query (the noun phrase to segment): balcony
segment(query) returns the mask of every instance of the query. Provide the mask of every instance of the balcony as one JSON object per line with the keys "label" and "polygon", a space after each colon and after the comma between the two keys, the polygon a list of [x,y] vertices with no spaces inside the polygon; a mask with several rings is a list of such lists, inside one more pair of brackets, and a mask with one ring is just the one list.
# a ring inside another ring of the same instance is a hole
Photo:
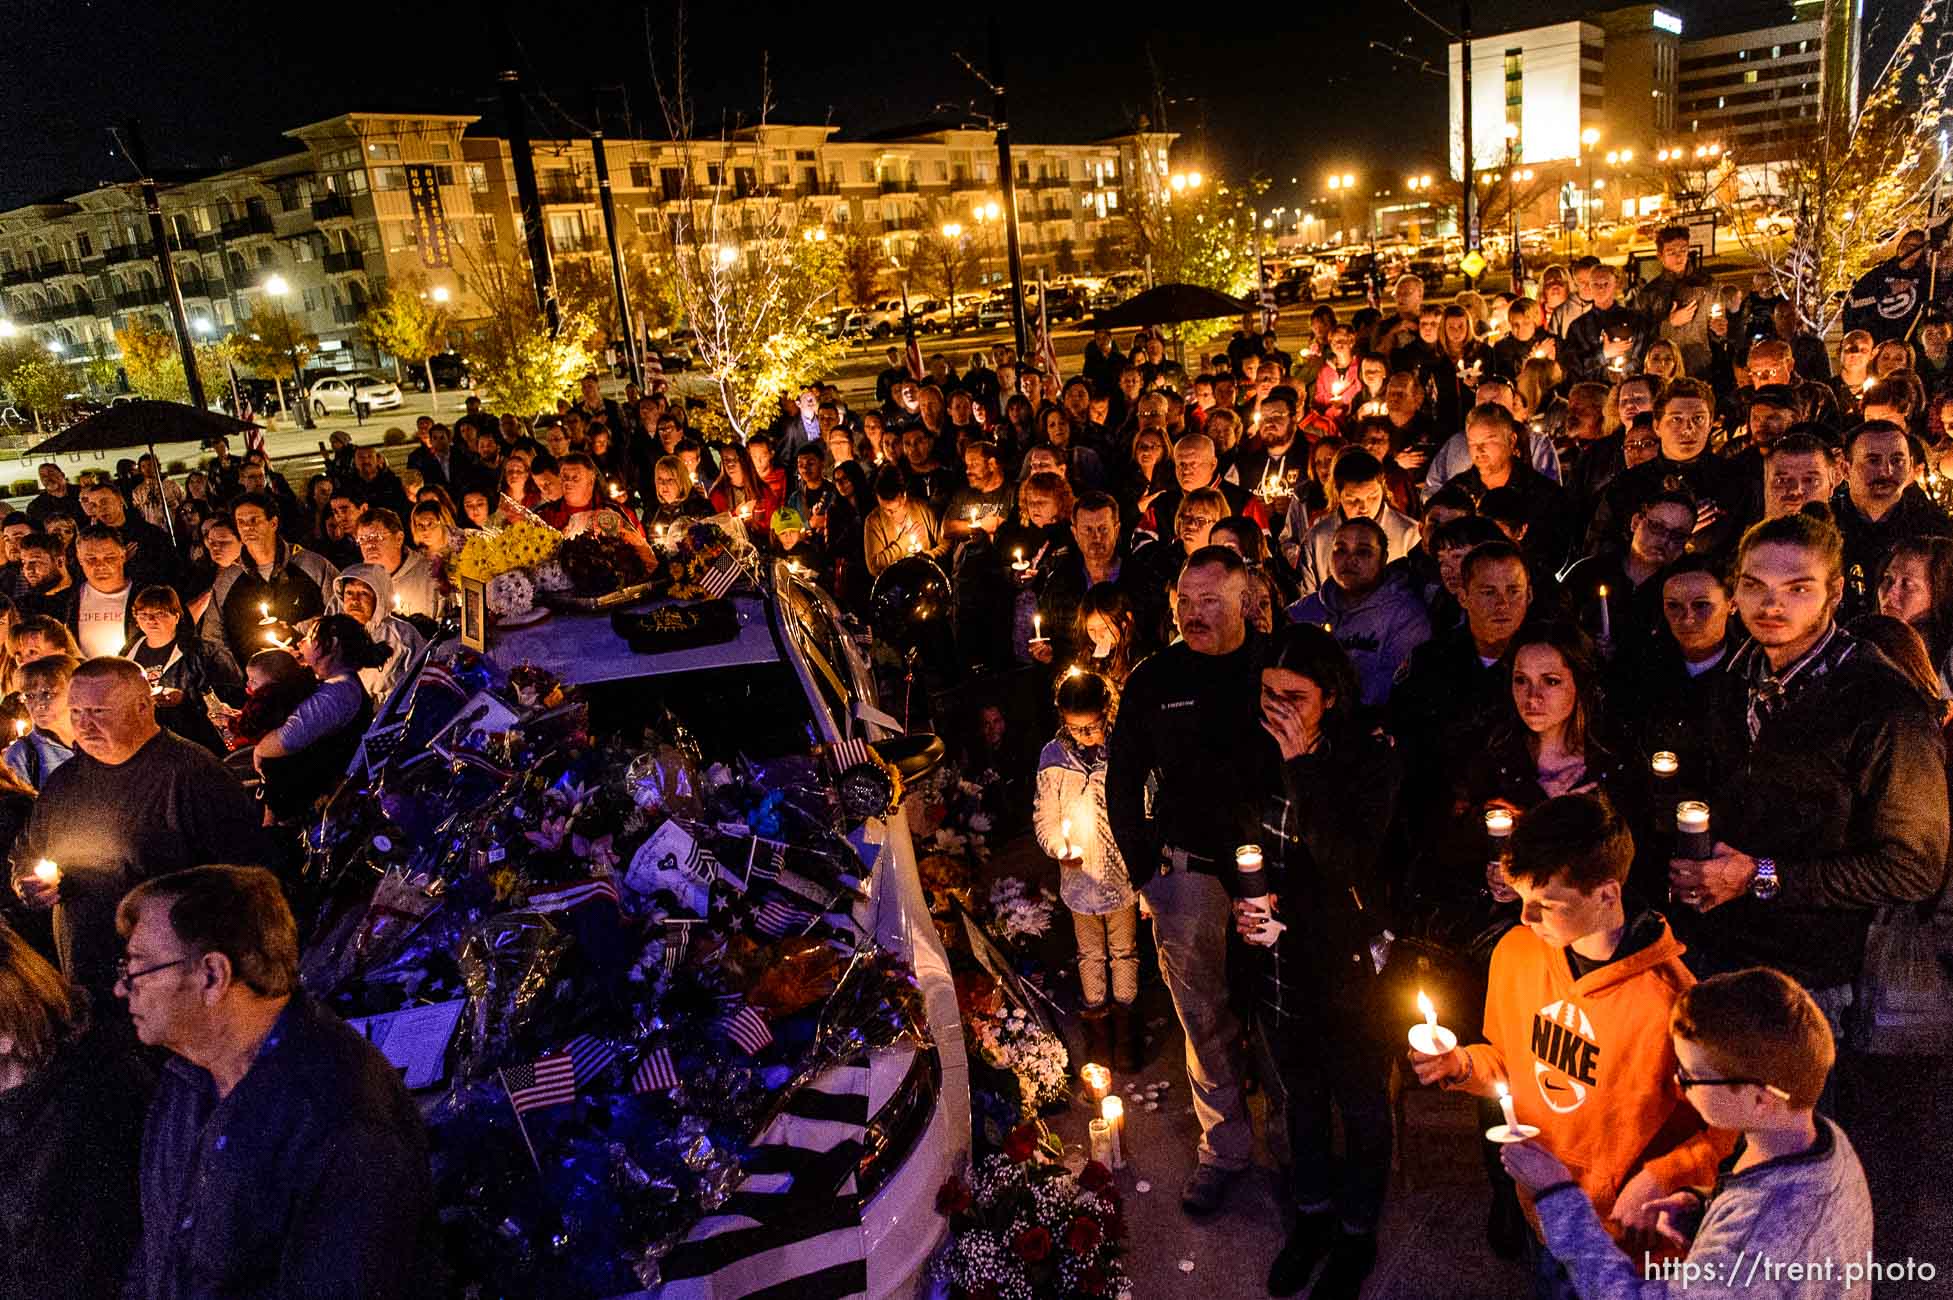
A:
{"label": "balcony", "polygon": [[331,313],[334,323],[338,325],[349,325],[356,324],[359,320],[360,312],[358,307],[346,304],[335,304],[331,309]]}
{"label": "balcony", "polygon": [[882,178],[879,184],[880,192],[884,194],[899,193],[916,193],[918,189],[918,182],[913,178]]}
{"label": "balcony", "polygon": [[581,235],[569,236],[559,236],[552,234],[549,242],[553,252],[567,254],[585,254],[597,252],[599,245],[595,234],[585,233]]}
{"label": "balcony", "polygon": [[116,310],[127,310],[148,306],[161,305],[165,299],[163,290],[158,286],[145,286],[114,294],[112,300]]}
{"label": "balcony", "polygon": [[899,217],[891,219],[884,219],[881,224],[881,229],[886,232],[896,232],[918,230],[923,226],[920,217]]}
{"label": "balcony", "polygon": [[311,205],[312,216],[315,223],[338,219],[351,219],[354,215],[349,196],[335,192],[331,192],[320,198],[314,199]]}
{"label": "balcony", "polygon": [[829,197],[838,196],[841,192],[840,182],[836,180],[804,181],[799,187],[802,195]]}
{"label": "balcony", "polygon": [[581,183],[553,181],[539,186],[539,201],[545,205],[563,205],[584,204],[592,202],[591,191]]}
{"label": "balcony", "polygon": [[220,228],[221,238],[227,241],[242,239],[255,235],[269,235],[274,233],[274,225],[269,213],[257,212],[224,221]]}
{"label": "balcony", "polygon": [[19,267],[0,271],[0,287],[10,287],[22,285],[32,282],[37,278],[37,274],[32,268]]}
{"label": "balcony", "polygon": [[352,250],[328,252],[323,259],[324,270],[328,274],[336,274],[364,272],[363,253],[359,250]]}
{"label": "balcony", "polygon": [[83,273],[78,262],[65,259],[54,259],[41,264],[39,274],[42,279],[49,280],[71,276],[80,277]]}
{"label": "balcony", "polygon": [[135,244],[106,245],[100,252],[104,265],[114,265],[129,262],[141,256],[141,249]]}
{"label": "balcony", "polygon": [[96,305],[89,296],[81,294],[71,303],[56,305],[52,310],[53,314],[60,319],[92,319],[96,313]]}

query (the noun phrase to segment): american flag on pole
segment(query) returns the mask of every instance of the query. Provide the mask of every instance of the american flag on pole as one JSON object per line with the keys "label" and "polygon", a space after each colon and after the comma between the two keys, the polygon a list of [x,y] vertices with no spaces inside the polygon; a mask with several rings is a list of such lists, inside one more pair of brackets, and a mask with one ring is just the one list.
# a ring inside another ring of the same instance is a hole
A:
{"label": "american flag on pole", "polygon": [[771,938],[779,938],[789,934],[802,932],[820,918],[817,913],[797,907],[778,898],[770,898],[754,913],[753,924],[759,932]]}
{"label": "american flag on pole", "polygon": [[586,1087],[604,1071],[621,1053],[621,1049],[607,1040],[588,1034],[579,1034],[564,1046],[563,1052],[570,1058],[574,1082],[578,1088]]}
{"label": "american flag on pole", "polygon": [[701,580],[701,586],[709,598],[723,598],[739,580],[740,572],[737,563],[729,558],[722,558],[713,563]]}
{"label": "american flag on pole", "polygon": [[609,877],[601,877],[562,888],[530,895],[529,910],[546,913],[565,911],[597,898],[604,898],[614,905],[620,901],[615,880]]}
{"label": "american flag on pole", "polygon": [[515,1114],[520,1115],[534,1109],[556,1105],[574,1100],[577,1092],[573,1061],[568,1054],[559,1053],[544,1057],[534,1062],[503,1069],[499,1073]]}
{"label": "american flag on pole", "polygon": [[665,930],[662,949],[662,965],[667,974],[676,972],[683,962],[689,948],[692,928],[699,922],[696,918],[668,918],[664,922]]}
{"label": "american flag on pole", "polygon": [[719,1027],[733,1044],[747,1055],[755,1055],[773,1041],[773,1035],[763,1016],[742,999],[735,999],[738,1003],[719,1021]]}
{"label": "american flag on pole", "polygon": [[913,318],[910,312],[906,281],[902,287],[902,301],[903,321],[906,340],[906,363],[911,379],[921,384],[925,378],[925,371],[914,328]]}
{"label": "american flag on pole", "polygon": [[1047,300],[1048,294],[1045,288],[1043,275],[1040,271],[1039,284],[1039,308],[1038,331],[1034,350],[1038,368],[1044,372],[1044,392],[1048,398],[1060,388],[1062,383],[1054,345],[1049,328]]}
{"label": "american flag on pole", "polygon": [[679,1081],[670,1049],[661,1046],[645,1053],[632,1076],[632,1088],[635,1093],[667,1091],[678,1086]]}

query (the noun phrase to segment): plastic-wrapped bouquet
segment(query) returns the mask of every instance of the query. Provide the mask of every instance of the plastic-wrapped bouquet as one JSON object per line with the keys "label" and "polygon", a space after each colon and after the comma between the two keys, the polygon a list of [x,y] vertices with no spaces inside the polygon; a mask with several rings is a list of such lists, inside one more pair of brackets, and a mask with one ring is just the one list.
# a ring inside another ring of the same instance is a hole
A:
{"label": "plastic-wrapped bouquet", "polygon": [[1110,1300],[1130,1300],[1133,1288],[1123,1262],[1127,1232],[1120,1195],[1107,1168],[1091,1161],[1076,1176],[1048,1158],[1033,1126],[1026,1125],[1010,1134],[1004,1155],[985,1160],[968,1181],[952,1177],[938,1192],[937,1209],[949,1219],[953,1238],[936,1265],[937,1276],[954,1300],[1073,1300],[1077,1297],[1106,1297]]}
{"label": "plastic-wrapped bouquet", "polygon": [[968,1020],[970,1036],[985,1061],[994,1066],[1011,1071],[1018,1078],[1020,1110],[1026,1120],[1042,1108],[1069,1095],[1069,1056],[1063,1040],[1020,1007],[1010,1007],[993,1016],[973,1015]]}

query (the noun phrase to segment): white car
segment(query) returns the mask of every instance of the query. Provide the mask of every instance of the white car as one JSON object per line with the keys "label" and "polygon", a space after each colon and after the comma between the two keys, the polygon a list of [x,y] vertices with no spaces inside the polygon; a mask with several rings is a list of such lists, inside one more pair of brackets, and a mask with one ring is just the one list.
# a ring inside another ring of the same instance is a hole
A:
{"label": "white car", "polygon": [[367,411],[397,410],[402,404],[402,395],[397,384],[369,375],[355,373],[329,376],[313,383],[307,391],[307,399],[315,416],[323,416],[333,413],[352,413],[355,395]]}
{"label": "white car", "polygon": [[1759,218],[1754,225],[1757,233],[1767,236],[1787,236],[1792,233],[1795,224],[1794,219],[1788,214],[1780,212],[1770,212]]}
{"label": "white car", "polygon": [[[871,665],[832,599],[773,560],[764,596],[737,592],[725,598],[736,607],[741,628],[735,641],[693,649],[641,654],[621,644],[607,614],[561,613],[538,624],[498,633],[488,656],[505,667],[533,663],[584,689],[595,716],[656,718],[666,710],[690,726],[708,761],[740,755],[770,758],[804,749],[810,734],[829,744],[851,736],[875,741],[900,735],[880,708]],[[906,1300],[924,1293],[923,1271],[948,1230],[933,1201],[944,1181],[967,1164],[971,1117],[966,1046],[947,956],[927,909],[904,807],[880,822],[867,895],[855,907],[856,922],[888,950],[909,960],[921,992],[934,1045],[920,1054],[905,1046],[878,1053],[871,1061],[870,1113],[892,1136],[863,1175],[871,1190],[861,1208],[860,1238],[868,1263],[866,1294],[876,1300]],[[770,721],[763,727],[731,726],[738,709],[755,708]],[[754,1289],[790,1281],[754,1273],[741,1279]],[[782,1251],[780,1268],[790,1267],[793,1253]]]}

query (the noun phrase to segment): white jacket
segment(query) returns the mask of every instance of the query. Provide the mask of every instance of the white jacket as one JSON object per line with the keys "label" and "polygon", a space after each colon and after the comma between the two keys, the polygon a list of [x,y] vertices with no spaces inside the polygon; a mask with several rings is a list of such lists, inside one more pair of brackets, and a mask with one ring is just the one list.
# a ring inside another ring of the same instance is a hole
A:
{"label": "white jacket", "polygon": [[1104,759],[1088,766],[1068,739],[1061,736],[1047,743],[1040,756],[1033,813],[1033,829],[1041,849],[1050,856],[1062,860],[1066,840],[1064,822],[1070,820],[1069,841],[1078,850],[1081,866],[1061,868],[1060,898],[1072,912],[1097,915],[1118,911],[1132,904],[1135,897],[1123,859],[1112,836],[1107,816]]}

